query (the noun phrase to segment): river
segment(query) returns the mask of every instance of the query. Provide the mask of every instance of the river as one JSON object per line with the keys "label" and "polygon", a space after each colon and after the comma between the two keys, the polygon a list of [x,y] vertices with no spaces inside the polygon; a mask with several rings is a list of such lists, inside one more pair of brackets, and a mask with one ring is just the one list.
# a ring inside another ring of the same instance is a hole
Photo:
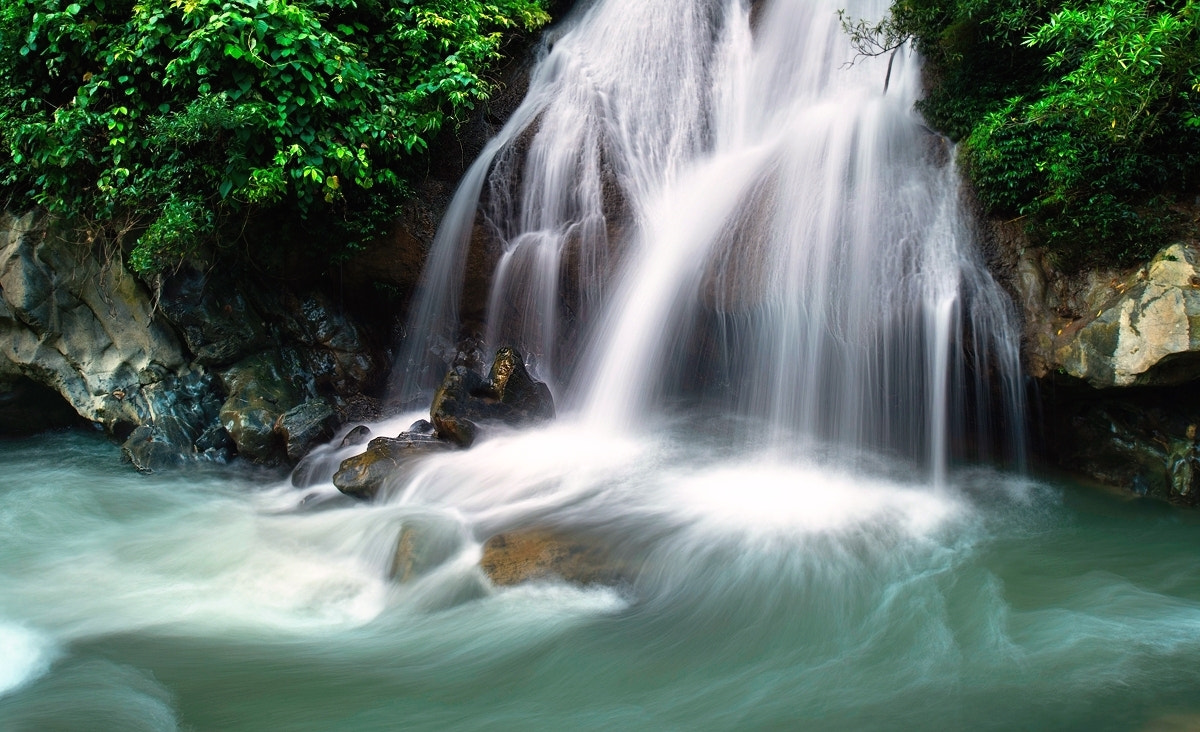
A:
{"label": "river", "polygon": [[[685,424],[665,425],[657,440],[592,436],[583,450],[578,424],[498,436],[475,450],[446,456],[382,501],[361,505],[325,489],[298,490],[275,474],[229,467],[147,476],[134,474],[102,436],[60,433],[0,445],[0,730],[758,729],[1087,729],[1192,728],[1200,719],[1195,670],[1200,648],[1200,566],[1194,561],[1200,516],[1152,501],[1133,501],[1088,488],[1039,482],[980,468],[951,470],[947,486],[932,488],[911,470],[874,464],[872,479],[832,463],[779,454],[733,455]],[[627,564],[627,581],[612,587],[578,587],[555,581],[492,588],[477,567],[481,541],[498,526],[550,520],[605,538]],[[403,585],[387,579],[392,553],[404,525],[432,527],[459,540],[442,561]]]}

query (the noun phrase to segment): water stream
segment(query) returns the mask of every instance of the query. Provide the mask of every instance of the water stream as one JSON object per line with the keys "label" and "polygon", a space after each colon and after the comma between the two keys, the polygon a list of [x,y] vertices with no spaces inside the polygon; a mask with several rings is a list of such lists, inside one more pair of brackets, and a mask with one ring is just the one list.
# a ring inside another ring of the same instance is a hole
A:
{"label": "water stream", "polygon": [[[407,330],[394,387],[401,400],[425,392],[445,369],[428,356],[473,328],[489,347],[515,343],[554,390],[561,414],[554,424],[523,430],[493,428],[470,450],[434,455],[410,467],[369,504],[342,497],[328,479],[352,449],[322,448],[323,466],[302,490],[277,473],[230,465],[137,476],[100,435],[69,433],[0,442],[0,730],[777,729],[1193,729],[1199,724],[1200,596],[1196,513],[1021,476],[1023,414],[1015,335],[1007,302],[981,263],[948,147],[915,116],[919,62],[900,52],[885,92],[886,59],[851,60],[832,2],[813,0],[595,0],[550,32],[525,102],[467,175],[438,235]],[[484,540],[500,531],[548,525],[603,545],[622,579],[608,587],[550,580],[497,588],[478,567]],[[490,258],[494,283],[481,321],[460,314],[461,274],[471,256]],[[408,582],[390,578],[402,531],[412,530],[422,546]],[[398,434],[422,412],[372,426],[377,434]],[[852,15],[878,16],[884,4],[852,4]]]}
{"label": "water stream", "polygon": [[[471,451],[430,463],[391,499],[363,505],[319,487],[303,492],[259,472],[220,471],[135,477],[101,436],[68,433],[0,445],[0,729],[24,732],[51,730],[732,729],[1191,729],[1200,717],[1195,668],[1200,651],[1200,569],[1194,560],[1200,516],[1151,502],[1131,502],[1089,489],[1041,484],[984,469],[950,469],[944,488],[934,490],[919,470],[880,463],[871,474],[777,454],[730,451],[721,435],[678,422],[660,425],[659,437],[588,441],[577,425],[497,436]],[[483,536],[533,517],[602,537],[637,569],[622,586],[582,588],[554,581],[496,589],[476,566]],[[387,580],[392,551],[403,526],[417,526],[448,548],[441,560],[405,585]]]}

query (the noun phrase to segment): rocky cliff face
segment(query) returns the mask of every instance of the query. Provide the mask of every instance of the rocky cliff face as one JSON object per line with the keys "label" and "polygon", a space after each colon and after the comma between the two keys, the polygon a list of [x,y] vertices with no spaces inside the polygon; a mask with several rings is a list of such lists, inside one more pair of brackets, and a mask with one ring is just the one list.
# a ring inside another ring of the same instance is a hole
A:
{"label": "rocky cliff face", "polygon": [[[292,283],[216,268],[205,272],[185,268],[164,279],[154,294],[124,268],[119,250],[35,213],[0,216],[0,435],[27,432],[83,421],[122,439],[126,456],[142,471],[198,459],[224,460],[235,454],[263,463],[294,461],[342,422],[378,417],[391,347],[446,207],[463,172],[524,97],[536,39],[508,50],[510,61],[497,72],[497,93],[464,125],[441,135],[432,147],[429,167],[392,231],[335,269],[309,261],[283,261]],[[495,246],[483,236],[471,252],[462,310],[468,319],[482,315]],[[346,292],[366,317],[354,317],[341,298]],[[573,2],[552,3],[556,17],[562,17]]]}
{"label": "rocky cliff face", "polygon": [[318,289],[296,292],[285,287],[259,288],[248,278],[185,270],[166,278],[156,296],[126,270],[118,256],[61,223],[30,213],[0,217],[0,426],[7,432],[29,431],[79,419],[91,423],[123,441],[125,453],[142,471],[196,459],[225,459],[235,452],[256,461],[269,463],[296,459],[311,445],[329,434],[339,420],[365,418],[379,409],[369,397],[383,382],[386,358],[365,329]]}
{"label": "rocky cliff face", "polygon": [[205,374],[191,371],[183,348],[170,327],[154,314],[147,291],[116,261],[105,261],[94,242],[71,241],[71,232],[51,229],[43,218],[31,213],[20,217],[6,215],[0,219],[0,368],[0,379],[11,388],[30,381],[60,395],[76,413],[111,432],[127,431],[152,419],[158,401],[155,397],[165,383],[196,383],[205,380]]}
{"label": "rocky cliff face", "polygon": [[1141,494],[1148,494],[1191,505],[1200,504],[1200,444],[1197,440],[1200,411],[1196,397],[1200,395],[1200,245],[1189,239],[1164,248],[1149,262],[1127,269],[1099,269],[1067,274],[1056,268],[1045,250],[1030,246],[1016,223],[992,223],[996,271],[1019,305],[1023,318],[1023,352],[1028,373],[1035,379],[1036,414],[1042,414],[1035,446],[1043,459],[1075,475]]}

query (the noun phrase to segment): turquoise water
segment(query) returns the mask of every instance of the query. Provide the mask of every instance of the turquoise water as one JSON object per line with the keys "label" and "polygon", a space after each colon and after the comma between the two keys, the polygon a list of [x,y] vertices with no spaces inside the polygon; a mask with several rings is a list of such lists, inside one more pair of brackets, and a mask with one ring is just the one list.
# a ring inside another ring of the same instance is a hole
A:
{"label": "turquoise water", "polygon": [[[952,471],[946,489],[932,489],[905,468],[861,461],[854,467],[797,455],[733,454],[711,438],[684,439],[679,427],[654,440],[600,437],[563,425],[539,432],[501,435],[471,451],[430,461],[374,505],[354,504],[324,485],[298,490],[277,474],[226,467],[141,476],[120,462],[118,450],[99,436],[66,433],[0,444],[0,730],[762,729],[1185,729],[1200,726],[1200,516],[1168,506],[978,469]],[[601,538],[629,567],[629,581],[617,588],[578,588],[560,582],[493,588],[478,571],[479,542],[496,530],[531,523],[572,527]],[[451,540],[455,550],[407,585],[387,579],[399,528],[409,525]]]}

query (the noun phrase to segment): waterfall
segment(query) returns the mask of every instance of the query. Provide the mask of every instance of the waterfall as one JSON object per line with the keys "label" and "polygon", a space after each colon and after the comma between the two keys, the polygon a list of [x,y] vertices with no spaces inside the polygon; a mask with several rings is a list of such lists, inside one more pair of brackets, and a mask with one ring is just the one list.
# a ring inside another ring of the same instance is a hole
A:
{"label": "waterfall", "polygon": [[[1019,457],[1021,408],[1017,338],[1007,300],[982,264],[948,143],[927,129],[912,108],[920,92],[920,62],[908,49],[898,52],[886,84],[888,58],[856,60],[836,14],[846,0],[594,0],[549,32],[525,101],[467,174],[437,237],[401,348],[396,388],[409,395],[438,375],[427,368],[430,351],[461,336],[456,299],[470,248],[494,268],[482,338],[487,349],[516,344],[571,414],[602,429],[631,430],[680,401],[729,417],[746,438],[807,450],[817,445],[895,453],[925,466],[939,483],[950,459],[964,445],[1006,444],[1007,457]],[[880,17],[887,4],[868,0],[847,7],[853,17]]]}

